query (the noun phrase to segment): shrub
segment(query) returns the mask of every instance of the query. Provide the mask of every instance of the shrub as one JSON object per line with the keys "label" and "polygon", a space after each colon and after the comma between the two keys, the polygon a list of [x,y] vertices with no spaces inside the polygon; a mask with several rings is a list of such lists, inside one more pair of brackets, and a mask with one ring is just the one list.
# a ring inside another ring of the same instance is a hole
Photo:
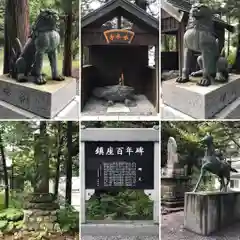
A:
{"label": "shrub", "polygon": [[64,208],[59,210],[58,213],[58,222],[62,231],[65,232],[78,232],[79,230],[79,212],[75,210],[72,206],[67,206]]}
{"label": "shrub", "polygon": [[126,190],[119,192],[116,196],[112,196],[109,194],[102,194],[100,202],[95,196],[87,202],[87,217],[92,220],[104,220],[108,219],[119,220],[151,220],[153,217],[153,202],[145,195],[143,191]]}

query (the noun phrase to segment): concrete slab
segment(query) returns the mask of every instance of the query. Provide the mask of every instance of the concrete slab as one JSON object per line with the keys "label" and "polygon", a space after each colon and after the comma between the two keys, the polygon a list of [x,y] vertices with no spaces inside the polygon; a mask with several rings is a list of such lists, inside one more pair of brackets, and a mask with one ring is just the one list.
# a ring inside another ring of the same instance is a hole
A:
{"label": "concrete slab", "polygon": [[219,113],[215,115],[215,118],[220,119],[240,119],[240,97],[235,100],[235,101],[230,104]]}
{"label": "concrete slab", "polygon": [[166,120],[194,120],[194,118],[190,117],[190,116],[183,113],[171,107],[164,104],[162,104],[160,108],[161,118],[161,119]]}
{"label": "concrete slab", "polygon": [[112,236],[118,237],[120,236],[124,238],[119,238],[121,239],[126,239],[123,237],[133,237],[129,239],[141,239],[140,237],[146,237],[142,239],[157,239],[159,238],[159,227],[158,225],[154,225],[153,222],[149,221],[139,221],[139,223],[135,222],[135,223],[128,222],[104,224],[95,223],[82,224],[81,227],[81,233],[82,237],[90,237],[88,236],[95,237],[103,236],[106,237],[114,237]]}
{"label": "concrete slab", "polygon": [[189,82],[184,84],[176,83],[176,79],[173,79],[162,82],[162,95],[163,103],[168,106],[189,116],[195,119],[206,119],[213,118],[215,114],[219,112],[239,97],[240,97],[240,75],[235,75],[231,74],[228,83],[218,84],[214,83],[213,85],[207,87],[197,86],[196,83],[200,78],[193,78],[193,80]]}
{"label": "concrete slab", "polygon": [[80,97],[76,96],[62,111],[58,113],[54,120],[68,120],[77,121],[79,120],[80,102]]}
{"label": "concrete slab", "polygon": [[20,83],[6,75],[2,75],[0,78],[0,100],[4,101],[39,116],[43,118],[52,118],[69,104],[73,99],[76,95],[76,80],[72,78],[66,78],[65,81],[58,82],[49,80],[46,85],[37,85],[31,82],[24,83]]}
{"label": "concrete slab", "polygon": [[38,119],[42,118],[38,116],[27,111],[14,106],[13,105],[0,100],[0,119]]}

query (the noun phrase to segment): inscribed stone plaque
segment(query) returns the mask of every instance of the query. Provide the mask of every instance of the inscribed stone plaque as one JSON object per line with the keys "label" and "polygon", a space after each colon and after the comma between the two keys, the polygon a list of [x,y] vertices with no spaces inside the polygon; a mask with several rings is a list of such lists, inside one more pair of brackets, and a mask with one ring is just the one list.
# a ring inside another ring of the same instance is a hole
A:
{"label": "inscribed stone plaque", "polygon": [[85,142],[86,181],[86,189],[108,189],[124,187],[134,189],[154,189],[154,172],[153,168],[154,162],[154,143],[150,142]]}

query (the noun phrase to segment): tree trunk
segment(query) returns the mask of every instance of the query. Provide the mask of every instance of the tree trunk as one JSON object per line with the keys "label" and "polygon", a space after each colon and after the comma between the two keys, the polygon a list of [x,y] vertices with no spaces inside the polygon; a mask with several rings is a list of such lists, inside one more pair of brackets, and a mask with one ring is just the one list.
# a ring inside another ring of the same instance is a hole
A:
{"label": "tree trunk", "polygon": [[9,192],[8,179],[8,175],[6,163],[5,153],[3,143],[2,137],[2,133],[0,131],[0,148],[2,161],[4,176],[5,192],[5,196],[4,207],[7,208],[8,208],[9,204]]}
{"label": "tree trunk", "polygon": [[54,198],[57,199],[58,195],[59,182],[60,172],[60,168],[61,156],[62,150],[61,152],[63,145],[64,137],[62,133],[62,129],[61,122],[58,122],[58,150],[57,155],[56,172],[55,178],[54,193]]}
{"label": "tree trunk", "polygon": [[68,156],[66,164],[66,191],[65,200],[66,204],[71,204],[71,200],[72,186],[72,134],[73,130],[72,121],[68,121],[67,124],[67,148]]}
{"label": "tree trunk", "polygon": [[3,72],[5,73],[9,73],[10,67],[11,52],[13,45],[14,47],[15,39],[18,37],[23,46],[26,42],[29,35],[29,29],[30,31],[29,22],[29,11],[28,0],[6,0],[5,12],[4,33],[5,42],[4,45],[4,67]]}
{"label": "tree trunk", "polygon": [[64,49],[63,68],[63,75],[66,76],[71,76],[72,72],[72,28],[73,18],[72,13],[73,15],[72,8],[72,1],[70,1],[71,3],[68,8],[67,15],[65,21],[65,30]]}

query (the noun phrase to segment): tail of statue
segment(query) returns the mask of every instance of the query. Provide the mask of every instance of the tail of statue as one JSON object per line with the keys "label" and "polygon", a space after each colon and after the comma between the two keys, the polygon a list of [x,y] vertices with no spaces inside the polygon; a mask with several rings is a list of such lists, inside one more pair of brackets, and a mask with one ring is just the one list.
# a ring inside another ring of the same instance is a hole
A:
{"label": "tail of statue", "polygon": [[229,169],[233,172],[237,173],[239,172],[235,169],[233,168]]}
{"label": "tail of statue", "polygon": [[223,47],[220,53],[221,58],[222,57],[226,57],[225,52],[225,48]]}

